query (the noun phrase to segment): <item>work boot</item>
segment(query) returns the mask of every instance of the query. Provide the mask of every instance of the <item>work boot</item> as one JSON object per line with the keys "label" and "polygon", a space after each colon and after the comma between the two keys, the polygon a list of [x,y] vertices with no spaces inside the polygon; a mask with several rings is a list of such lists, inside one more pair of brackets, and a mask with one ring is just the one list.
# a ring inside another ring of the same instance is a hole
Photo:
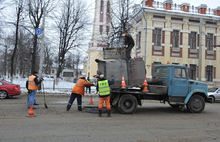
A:
{"label": "work boot", "polygon": [[71,107],[71,105],[67,105],[66,110],[66,112],[67,110],[68,112]]}
{"label": "work boot", "polygon": [[99,110],[99,115],[97,116],[102,117],[102,110]]}
{"label": "work boot", "polygon": [[110,112],[110,110],[107,110],[107,116],[110,117],[111,117]]}

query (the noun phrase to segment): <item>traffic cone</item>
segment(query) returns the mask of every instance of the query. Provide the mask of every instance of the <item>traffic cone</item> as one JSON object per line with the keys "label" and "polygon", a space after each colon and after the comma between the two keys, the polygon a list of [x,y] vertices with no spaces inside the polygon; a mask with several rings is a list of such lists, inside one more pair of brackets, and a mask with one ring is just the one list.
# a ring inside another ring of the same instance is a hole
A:
{"label": "traffic cone", "polygon": [[92,95],[90,101],[89,105],[94,105],[92,98]]}
{"label": "traffic cone", "polygon": [[29,114],[25,116],[28,117],[36,117],[36,115],[34,115],[33,106],[32,102],[31,104],[31,108],[29,110]]}
{"label": "traffic cone", "polygon": [[124,76],[122,76],[122,82],[121,87],[122,89],[126,89],[127,85],[126,87]]}
{"label": "traffic cone", "polygon": [[142,93],[143,92],[149,92],[148,88],[147,90],[148,82],[147,84],[147,79],[145,77],[145,80],[143,84],[141,85],[144,86]]}

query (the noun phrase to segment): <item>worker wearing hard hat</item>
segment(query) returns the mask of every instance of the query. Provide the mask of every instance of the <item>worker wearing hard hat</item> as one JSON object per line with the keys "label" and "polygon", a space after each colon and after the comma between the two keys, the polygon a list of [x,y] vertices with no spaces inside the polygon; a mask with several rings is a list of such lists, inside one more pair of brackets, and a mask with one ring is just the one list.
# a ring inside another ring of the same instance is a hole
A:
{"label": "worker wearing hard hat", "polygon": [[99,91],[99,105],[98,109],[99,111],[99,115],[97,116],[101,117],[102,115],[102,110],[104,102],[105,102],[106,107],[107,109],[107,113],[108,117],[112,116],[110,114],[111,109],[110,102],[110,88],[109,86],[113,84],[114,84],[114,77],[113,75],[111,80],[109,80],[105,79],[103,74],[102,73],[99,77],[99,79],[97,85],[97,91]]}
{"label": "worker wearing hard hat", "polygon": [[80,77],[82,78],[78,79],[74,87],[73,87],[69,102],[68,103],[66,109],[66,111],[70,111],[68,110],[72,107],[71,106],[77,96],[77,99],[78,111],[82,111],[82,96],[84,96],[85,85],[86,86],[93,86],[95,85],[86,81],[85,77]]}
{"label": "worker wearing hard hat", "polygon": [[134,46],[134,41],[131,35],[127,33],[125,33],[121,35],[124,37],[124,45],[126,49],[126,58],[129,59],[131,58],[130,53],[131,55],[131,51]]}

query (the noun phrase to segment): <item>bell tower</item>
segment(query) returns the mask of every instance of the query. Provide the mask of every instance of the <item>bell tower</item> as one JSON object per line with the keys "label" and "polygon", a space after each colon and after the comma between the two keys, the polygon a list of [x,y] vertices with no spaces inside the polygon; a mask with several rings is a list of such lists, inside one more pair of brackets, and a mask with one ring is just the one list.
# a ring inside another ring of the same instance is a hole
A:
{"label": "bell tower", "polygon": [[86,76],[92,77],[92,76],[97,74],[97,68],[98,70],[97,64],[95,61],[95,59],[103,59],[103,48],[104,48],[108,47],[107,42],[103,42],[109,35],[111,31],[110,19],[112,8],[112,1],[114,0],[95,0],[95,8],[93,25],[93,29],[92,38],[89,43],[88,52],[87,50],[88,56],[86,64]]}

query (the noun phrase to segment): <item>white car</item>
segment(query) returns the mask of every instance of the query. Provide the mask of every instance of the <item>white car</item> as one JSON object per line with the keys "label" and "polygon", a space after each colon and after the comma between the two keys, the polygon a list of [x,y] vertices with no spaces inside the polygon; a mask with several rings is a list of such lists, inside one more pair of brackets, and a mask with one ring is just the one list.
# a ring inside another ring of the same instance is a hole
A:
{"label": "white car", "polygon": [[210,97],[212,101],[210,102],[214,103],[215,101],[219,101],[220,99],[220,88],[214,87],[215,88],[210,88],[208,89],[208,93],[209,99]]}

